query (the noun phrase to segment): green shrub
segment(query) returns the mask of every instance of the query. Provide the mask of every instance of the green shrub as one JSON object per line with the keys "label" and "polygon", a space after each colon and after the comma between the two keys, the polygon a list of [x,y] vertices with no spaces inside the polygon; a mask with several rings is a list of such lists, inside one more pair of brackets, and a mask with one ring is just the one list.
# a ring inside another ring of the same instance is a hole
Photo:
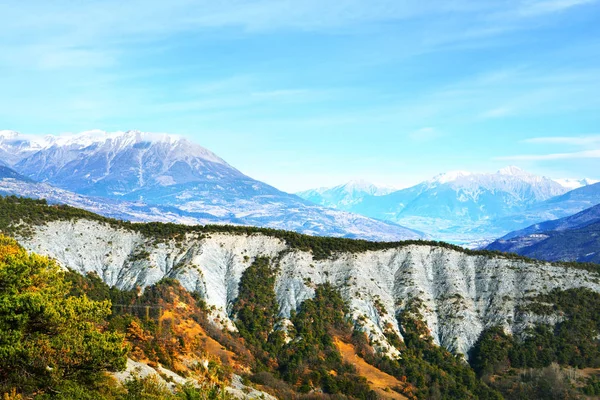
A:
{"label": "green shrub", "polygon": [[34,393],[55,393],[59,387],[67,387],[73,390],[98,380],[103,371],[117,371],[125,368],[127,349],[124,343],[124,335],[103,331],[101,327],[111,312],[111,301],[94,301],[85,296],[75,297],[70,295],[70,283],[65,278],[65,273],[53,262],[47,258],[28,253],[13,240],[0,235],[0,392],[8,392],[15,387],[25,394]]}

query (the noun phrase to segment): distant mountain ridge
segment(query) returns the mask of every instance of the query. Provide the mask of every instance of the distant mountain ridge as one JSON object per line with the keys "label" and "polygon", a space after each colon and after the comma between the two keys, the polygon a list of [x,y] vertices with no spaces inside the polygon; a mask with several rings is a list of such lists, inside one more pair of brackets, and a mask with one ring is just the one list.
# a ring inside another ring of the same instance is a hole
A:
{"label": "distant mountain ridge", "polygon": [[510,233],[487,246],[486,249],[514,253],[533,258],[550,261],[572,261],[600,263],[600,204],[574,215],[533,225],[524,229]]}
{"label": "distant mountain ridge", "polygon": [[[466,171],[453,171],[437,175],[431,179],[411,187],[380,196],[363,194],[333,205],[341,209],[371,217],[396,223],[429,233],[438,239],[461,243],[467,243],[483,239],[491,239],[534,223],[548,219],[546,211],[533,212],[523,216],[531,209],[542,203],[566,194],[570,190],[565,182],[560,183],[550,178],[535,175],[513,166],[509,166],[494,173],[474,173]],[[320,196],[311,191],[299,193],[299,195],[318,204],[330,204],[333,197]],[[592,200],[588,203],[581,202],[568,209],[572,214],[590,206],[596,200]],[[578,184],[583,184],[591,181],[582,180]],[[321,193],[330,193],[322,189]]]}
{"label": "distant mountain ridge", "polygon": [[359,215],[320,207],[247,176],[207,149],[175,135],[145,133],[137,131],[107,133],[102,131],[90,131],[75,135],[35,137],[23,136],[13,131],[0,131],[0,160],[17,174],[11,179],[1,179],[0,193],[42,198],[85,208],[111,217],[136,220],[190,223],[222,223],[243,224],[293,230],[307,234],[337,236],[377,240],[396,240],[421,238],[423,234],[388,222],[379,221]]}
{"label": "distant mountain ridge", "polygon": [[600,182],[600,181],[587,178],[582,178],[584,179],[555,179],[556,182],[560,184],[564,187],[571,190],[577,189],[585,186],[592,185],[596,183]]}
{"label": "distant mountain ridge", "polygon": [[543,202],[532,205],[520,213],[504,217],[495,222],[501,226],[514,227],[508,231],[521,229],[537,223],[554,220],[571,216],[596,205],[600,203],[600,183],[596,183],[572,190],[560,196],[554,197]]}
{"label": "distant mountain ridge", "polygon": [[[23,174],[37,181],[46,181],[69,190],[77,191],[86,194],[98,194],[110,197],[121,197],[143,188],[179,184],[225,177],[234,179],[244,175],[213,153],[185,139],[170,135],[152,134],[135,131],[108,133],[97,131],[89,131],[78,135],[53,137],[47,136],[41,139],[29,141],[30,147],[25,147],[26,140],[17,141],[22,157],[11,165]],[[14,141],[4,140],[0,147],[7,152],[14,149]]]}
{"label": "distant mountain ridge", "polygon": [[448,172],[409,188],[396,191],[361,181],[354,181],[329,189],[325,188],[302,192],[298,196],[284,192],[247,176],[207,149],[178,136],[135,131],[117,132],[90,131],[75,135],[35,137],[21,135],[13,131],[0,131],[0,164],[15,171],[21,178],[5,179],[2,193],[46,197],[52,201],[64,202],[117,218],[195,223],[222,223],[245,224],[291,230],[309,234],[339,236],[377,240],[395,240],[421,238],[425,232],[435,239],[473,246],[489,242],[510,232],[539,222],[568,216],[600,203],[600,186],[593,184],[569,191],[569,187],[591,183],[591,180],[556,180],[532,174],[516,167],[506,167],[494,173]]}
{"label": "distant mountain ridge", "polygon": [[365,196],[382,196],[394,192],[395,188],[377,185],[363,180],[353,180],[344,184],[330,188],[326,187],[304,191],[296,193],[299,197],[320,205],[333,208],[337,208],[347,210],[353,205],[359,203]]}

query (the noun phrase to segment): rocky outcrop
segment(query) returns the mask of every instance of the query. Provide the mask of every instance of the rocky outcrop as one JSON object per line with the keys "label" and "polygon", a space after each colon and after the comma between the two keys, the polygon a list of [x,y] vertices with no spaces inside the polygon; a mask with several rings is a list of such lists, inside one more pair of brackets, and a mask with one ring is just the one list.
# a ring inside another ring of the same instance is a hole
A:
{"label": "rocky outcrop", "polygon": [[[158,382],[171,390],[175,389],[177,385],[193,384],[193,380],[184,378],[174,372],[159,366],[154,368],[145,363],[134,361],[128,357],[125,371],[111,373],[121,384],[135,377],[140,378],[145,378],[151,376]],[[265,392],[260,391],[252,387],[244,385],[242,378],[238,374],[233,374],[229,385],[225,387],[225,390],[236,399],[251,400],[255,399],[270,400],[277,400],[275,397]]]}
{"label": "rocky outcrop", "polygon": [[266,256],[278,263],[276,291],[282,317],[286,317],[306,299],[313,296],[315,285],[328,281],[338,288],[350,305],[352,318],[365,329],[382,351],[397,352],[386,342],[384,331],[389,328],[400,334],[395,316],[415,297],[422,301],[422,312],[436,342],[456,352],[466,354],[485,327],[501,323],[508,331],[517,333],[538,320],[537,316],[517,312],[517,306],[526,302],[527,297],[559,288],[587,287],[600,292],[600,277],[594,273],[540,262],[517,260],[483,254],[478,255],[431,244],[400,245],[392,249],[354,253],[335,253],[327,259],[315,259],[311,252],[291,248],[281,239],[262,233],[247,234],[235,233],[188,234],[181,240],[158,241],[137,232],[100,222],[81,219],[70,221],[54,221],[35,228],[30,236],[20,238],[20,242],[29,250],[52,257],[61,265],[83,273],[94,271],[107,283],[121,288],[144,287],[155,283],[164,277],[177,278],[187,290],[199,293],[216,311],[214,318],[225,326],[233,327],[229,318],[231,306],[237,296],[238,286],[242,273],[256,257]]}

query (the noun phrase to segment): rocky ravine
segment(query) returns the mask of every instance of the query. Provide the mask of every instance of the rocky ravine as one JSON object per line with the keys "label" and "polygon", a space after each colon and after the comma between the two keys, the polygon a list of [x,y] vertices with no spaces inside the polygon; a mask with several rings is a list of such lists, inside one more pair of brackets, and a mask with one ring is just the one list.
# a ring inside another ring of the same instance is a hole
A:
{"label": "rocky ravine", "polygon": [[313,296],[315,284],[329,282],[338,287],[351,306],[353,320],[361,322],[373,340],[379,342],[380,350],[392,353],[397,351],[387,345],[383,332],[389,324],[398,333],[395,314],[403,308],[412,296],[423,300],[422,310],[436,342],[454,351],[466,354],[484,327],[501,323],[507,330],[518,333],[539,318],[528,314],[516,314],[516,306],[525,302],[525,297],[559,288],[587,287],[600,292],[600,276],[583,270],[570,269],[545,263],[537,263],[478,255],[471,255],[434,245],[408,245],[386,250],[357,253],[338,253],[329,259],[315,260],[311,253],[290,248],[280,239],[262,234],[213,233],[205,237],[188,233],[185,240],[158,242],[137,232],[114,227],[104,223],[81,219],[76,221],[55,221],[36,228],[31,236],[19,238],[20,242],[29,250],[55,258],[61,265],[85,273],[94,270],[106,283],[122,288],[151,285],[164,277],[177,278],[186,289],[200,293],[208,304],[216,307],[215,320],[232,328],[228,312],[237,295],[238,286],[242,273],[256,257],[265,256],[279,261],[276,290],[282,316],[286,317],[306,299]]}

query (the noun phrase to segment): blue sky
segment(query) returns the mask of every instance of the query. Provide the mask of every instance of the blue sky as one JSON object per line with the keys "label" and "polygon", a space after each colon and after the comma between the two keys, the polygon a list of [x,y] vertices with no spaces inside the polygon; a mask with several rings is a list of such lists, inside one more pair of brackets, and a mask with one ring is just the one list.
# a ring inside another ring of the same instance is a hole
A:
{"label": "blue sky", "polygon": [[600,2],[595,0],[407,1],[399,0],[207,1],[195,0],[63,1],[10,0],[0,3],[0,128],[33,134],[76,132],[92,129],[115,130],[134,129],[182,134],[210,149],[247,174],[289,191],[338,184],[355,177],[403,187],[448,170],[493,171],[510,164],[552,177],[600,177]]}

